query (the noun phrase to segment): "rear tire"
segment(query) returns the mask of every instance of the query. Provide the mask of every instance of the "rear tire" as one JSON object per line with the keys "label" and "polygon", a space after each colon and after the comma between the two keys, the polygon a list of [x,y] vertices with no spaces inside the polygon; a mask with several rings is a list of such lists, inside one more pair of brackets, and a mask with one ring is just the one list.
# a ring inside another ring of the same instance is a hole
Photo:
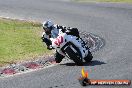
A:
{"label": "rear tire", "polygon": [[65,56],[62,55],[57,52],[54,54],[54,55],[56,63],[60,63]]}
{"label": "rear tire", "polygon": [[88,55],[83,59],[87,62],[91,62],[91,61],[93,58],[92,54],[89,50],[88,53]]}

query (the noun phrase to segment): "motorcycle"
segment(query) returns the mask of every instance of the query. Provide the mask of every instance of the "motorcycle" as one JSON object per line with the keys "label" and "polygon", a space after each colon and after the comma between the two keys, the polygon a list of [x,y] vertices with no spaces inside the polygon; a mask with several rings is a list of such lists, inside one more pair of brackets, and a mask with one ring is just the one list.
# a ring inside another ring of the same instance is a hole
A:
{"label": "motorcycle", "polygon": [[59,36],[56,38],[55,39],[51,38],[52,43],[52,47],[60,54],[63,56],[68,58],[72,60],[78,65],[83,65],[83,61],[89,62],[91,61],[93,57],[90,51],[89,50],[88,46],[86,44],[83,40],[84,39],[75,36],[69,35],[65,32],[66,33],[59,31]]}

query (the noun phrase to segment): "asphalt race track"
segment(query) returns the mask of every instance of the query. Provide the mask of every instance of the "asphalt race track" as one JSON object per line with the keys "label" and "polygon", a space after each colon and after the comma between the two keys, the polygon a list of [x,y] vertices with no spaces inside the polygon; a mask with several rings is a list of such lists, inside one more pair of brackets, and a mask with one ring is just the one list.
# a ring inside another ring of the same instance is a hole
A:
{"label": "asphalt race track", "polygon": [[[93,53],[94,57],[92,63],[87,64],[83,67],[89,72],[89,78],[94,79],[128,79],[132,80],[132,25],[132,5],[124,4],[119,3],[121,4],[91,3],[81,3],[71,2],[64,0],[0,0],[0,16],[5,17],[9,17],[13,18],[30,20],[39,21],[41,22],[45,20],[49,19],[53,20],[57,24],[79,28],[80,31],[85,31],[98,35],[104,39],[105,41],[105,45],[103,48],[98,51]],[[0,88],[82,88],[79,83],[78,80],[81,74],[81,70],[82,66],[75,66],[74,63],[69,63],[60,65],[36,71],[25,74],[17,75],[12,77],[4,78],[0,79]],[[107,86],[107,88],[131,88],[132,86]],[[106,86],[88,86],[88,88],[106,88]]]}

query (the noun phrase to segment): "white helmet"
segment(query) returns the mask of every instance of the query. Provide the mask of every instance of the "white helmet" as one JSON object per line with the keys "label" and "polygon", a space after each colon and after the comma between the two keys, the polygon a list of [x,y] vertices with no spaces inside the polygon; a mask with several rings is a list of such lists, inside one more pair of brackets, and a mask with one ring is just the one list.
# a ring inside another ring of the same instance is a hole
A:
{"label": "white helmet", "polygon": [[44,21],[46,22],[43,22],[42,26],[43,24],[43,28],[50,28],[54,25],[53,22],[49,21]]}

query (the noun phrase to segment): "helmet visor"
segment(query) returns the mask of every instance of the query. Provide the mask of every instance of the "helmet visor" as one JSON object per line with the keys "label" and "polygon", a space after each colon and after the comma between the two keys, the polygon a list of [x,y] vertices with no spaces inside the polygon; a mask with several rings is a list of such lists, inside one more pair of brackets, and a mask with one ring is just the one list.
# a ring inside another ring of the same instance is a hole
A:
{"label": "helmet visor", "polygon": [[47,35],[51,34],[51,29],[47,27],[43,27],[44,30]]}

